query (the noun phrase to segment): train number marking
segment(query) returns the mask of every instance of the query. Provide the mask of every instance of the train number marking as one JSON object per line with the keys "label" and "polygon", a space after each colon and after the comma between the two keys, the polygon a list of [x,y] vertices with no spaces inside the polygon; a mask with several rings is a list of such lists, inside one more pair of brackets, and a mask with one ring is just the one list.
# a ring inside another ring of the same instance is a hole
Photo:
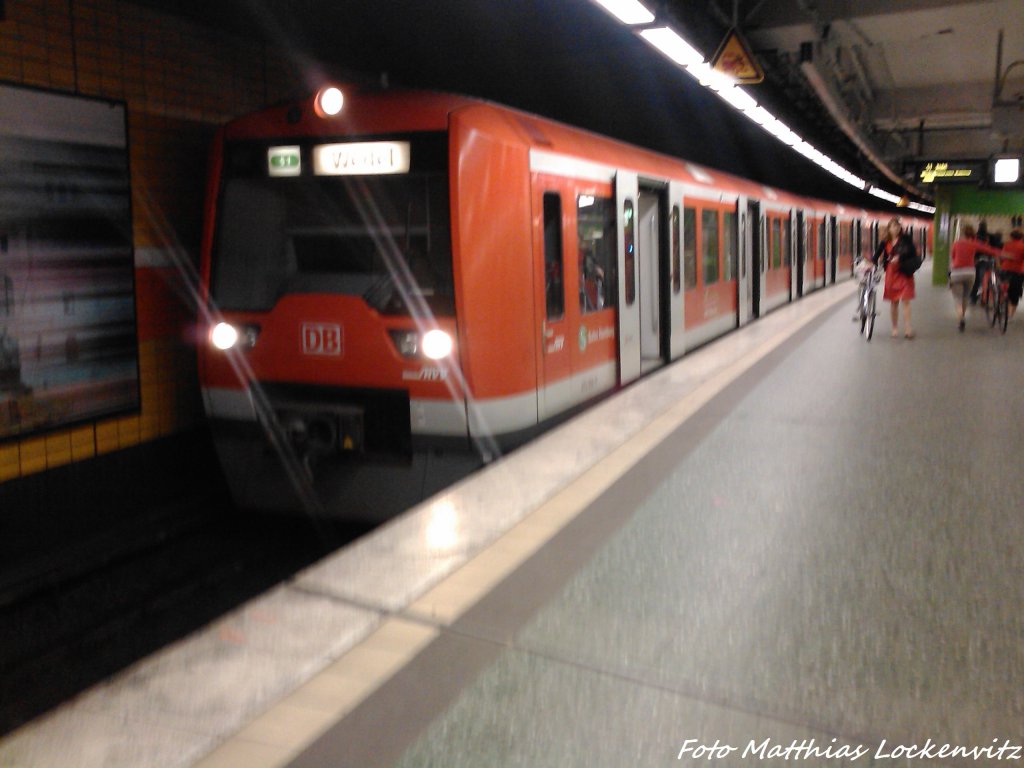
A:
{"label": "train number marking", "polygon": [[426,366],[418,370],[403,370],[402,376],[403,380],[420,381],[444,381],[447,377],[447,370],[437,367]]}
{"label": "train number marking", "polygon": [[323,356],[330,356],[341,357],[343,350],[343,336],[341,326],[337,324],[317,323],[308,322],[302,324],[302,351],[304,355]]}

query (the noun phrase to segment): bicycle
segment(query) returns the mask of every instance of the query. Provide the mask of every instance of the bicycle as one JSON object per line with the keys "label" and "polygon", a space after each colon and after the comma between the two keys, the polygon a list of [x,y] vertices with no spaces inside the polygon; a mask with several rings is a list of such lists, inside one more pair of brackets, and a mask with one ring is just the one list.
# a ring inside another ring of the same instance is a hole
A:
{"label": "bicycle", "polygon": [[984,259],[986,267],[980,292],[979,300],[985,308],[986,318],[992,328],[999,324],[1001,332],[1005,334],[1008,324],[1009,311],[1008,302],[1009,283],[1006,271],[998,269],[996,259]]}
{"label": "bicycle", "polygon": [[866,340],[870,341],[872,337],[877,313],[876,309],[877,297],[877,286],[882,277],[883,272],[876,264],[872,264],[871,268],[865,272],[862,279],[860,297],[858,303],[858,318],[860,322],[860,332],[864,335]]}

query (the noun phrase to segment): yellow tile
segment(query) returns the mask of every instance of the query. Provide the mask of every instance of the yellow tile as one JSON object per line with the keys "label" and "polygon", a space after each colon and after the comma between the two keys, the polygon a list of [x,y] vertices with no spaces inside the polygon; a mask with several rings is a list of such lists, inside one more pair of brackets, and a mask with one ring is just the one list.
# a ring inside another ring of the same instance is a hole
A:
{"label": "yellow tile", "polygon": [[69,433],[60,433],[60,434],[49,436],[45,438],[46,448],[46,459],[47,467],[50,468],[70,463],[72,459],[72,453],[70,437]]}
{"label": "yellow tile", "polygon": [[18,443],[10,443],[8,444],[0,445],[0,481],[7,480],[20,476],[20,452]]}
{"label": "yellow tile", "polygon": [[17,461],[12,463],[0,463],[0,482],[20,477],[20,465]]}
{"label": "yellow tile", "polygon": [[76,428],[70,431],[70,438],[72,447],[87,445],[93,445],[95,438],[95,428],[92,424],[85,426]]}
{"label": "yellow tile", "polygon": [[88,442],[72,442],[72,446],[71,450],[72,456],[72,461],[79,461],[93,457],[96,453],[96,442],[91,438]]}
{"label": "yellow tile", "polygon": [[139,417],[135,416],[130,416],[118,420],[117,424],[118,428],[118,436],[121,447],[127,447],[137,445],[139,441],[140,428],[139,423]]}
{"label": "yellow tile", "polygon": [[21,474],[26,475],[45,470],[46,464],[45,441],[41,439],[22,442],[21,446],[20,465]]}
{"label": "yellow tile", "polygon": [[95,425],[95,443],[96,453],[104,453],[119,449],[118,427],[116,422],[102,422]]}
{"label": "yellow tile", "polygon": [[160,424],[158,418],[150,416],[145,416],[140,419],[139,426],[139,437],[140,441],[145,442],[154,439],[160,435]]}

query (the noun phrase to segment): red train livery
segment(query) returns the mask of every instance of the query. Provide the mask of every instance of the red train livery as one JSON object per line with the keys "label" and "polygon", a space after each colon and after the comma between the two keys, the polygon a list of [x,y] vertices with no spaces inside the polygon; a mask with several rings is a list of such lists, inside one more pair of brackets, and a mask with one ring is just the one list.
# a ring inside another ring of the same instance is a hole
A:
{"label": "red train livery", "polygon": [[[850,275],[854,254],[868,250],[889,215],[801,197],[497,105],[453,95],[387,90],[331,89],[300,103],[281,105],[233,121],[219,132],[212,156],[200,275],[211,343],[199,345],[201,387],[227,477],[240,504],[295,507],[333,514],[366,515],[383,489],[414,500],[452,477],[440,454],[478,463],[572,410],[787,302]],[[930,234],[929,220],[909,220],[923,248]]]}

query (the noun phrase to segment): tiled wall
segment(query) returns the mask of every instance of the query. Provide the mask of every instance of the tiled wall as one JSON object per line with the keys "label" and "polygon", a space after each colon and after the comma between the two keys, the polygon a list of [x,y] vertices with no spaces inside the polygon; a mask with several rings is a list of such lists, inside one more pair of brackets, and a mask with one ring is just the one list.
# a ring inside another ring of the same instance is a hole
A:
{"label": "tiled wall", "polygon": [[202,418],[195,373],[192,284],[200,234],[208,146],[215,128],[232,117],[302,92],[305,84],[289,60],[270,51],[263,42],[225,33],[120,0],[6,0],[0,27],[0,81],[123,101],[127,104],[136,272],[141,398],[141,413],[27,439],[0,443],[0,482],[188,430]]}

